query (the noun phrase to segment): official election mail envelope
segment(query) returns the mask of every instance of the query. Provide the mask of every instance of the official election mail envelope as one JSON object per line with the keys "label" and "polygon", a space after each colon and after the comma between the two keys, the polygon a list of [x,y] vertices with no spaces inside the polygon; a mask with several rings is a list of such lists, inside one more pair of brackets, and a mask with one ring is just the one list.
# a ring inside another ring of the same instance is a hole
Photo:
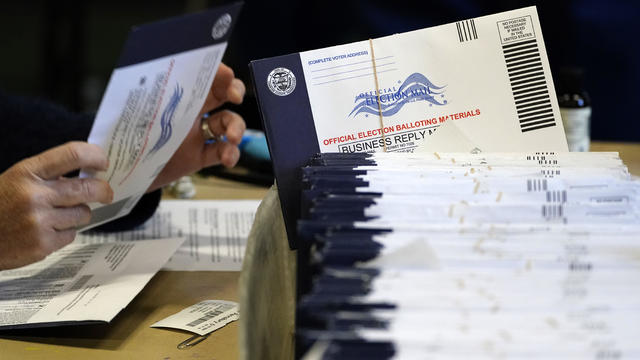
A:
{"label": "official election mail envelope", "polygon": [[202,108],[227,45],[227,40],[237,19],[242,3],[236,3],[206,11],[136,27],[130,33],[118,63],[113,72],[99,108],[88,142],[101,146],[109,157],[109,167],[107,171],[94,174],[84,173],[80,176],[94,176],[108,181],[114,192],[114,202],[108,205],[92,204],[92,221],[84,230],[129,213],[182,142]]}
{"label": "official election mail envelope", "polygon": [[473,143],[477,151],[568,151],[536,9],[530,7],[415,31],[321,49],[254,61],[250,66],[272,158],[290,240],[295,233],[295,219],[299,211],[298,178],[295,171],[313,154],[319,152],[413,151],[429,141],[442,123],[453,122],[460,136]]}

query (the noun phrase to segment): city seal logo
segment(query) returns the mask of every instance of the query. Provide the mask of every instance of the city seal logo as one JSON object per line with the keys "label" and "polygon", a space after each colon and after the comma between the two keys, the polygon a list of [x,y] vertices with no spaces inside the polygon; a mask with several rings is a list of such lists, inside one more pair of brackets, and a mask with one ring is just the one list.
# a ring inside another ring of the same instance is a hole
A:
{"label": "city seal logo", "polygon": [[293,73],[289,69],[280,67],[276,68],[269,73],[267,80],[267,84],[270,91],[276,95],[281,96],[286,96],[292,93],[296,86],[296,79]]}
{"label": "city seal logo", "polygon": [[221,38],[226,34],[230,27],[232,21],[232,17],[227,13],[218,18],[213,26],[211,34],[213,39],[217,40]]}

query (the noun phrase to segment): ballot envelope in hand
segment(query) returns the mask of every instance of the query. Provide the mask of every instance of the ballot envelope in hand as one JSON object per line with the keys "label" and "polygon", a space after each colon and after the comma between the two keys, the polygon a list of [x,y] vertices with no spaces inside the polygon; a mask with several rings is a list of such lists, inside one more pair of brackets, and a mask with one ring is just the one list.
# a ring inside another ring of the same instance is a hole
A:
{"label": "ballot envelope in hand", "polygon": [[113,72],[99,108],[88,142],[101,146],[109,158],[109,167],[106,171],[93,174],[83,172],[80,176],[93,176],[108,181],[114,193],[113,204],[91,204],[92,216],[91,223],[84,230],[128,214],[175,152],[191,128],[203,105],[227,45],[227,41],[236,22],[242,3],[234,3],[198,13],[136,27],[130,33],[117,65]]}

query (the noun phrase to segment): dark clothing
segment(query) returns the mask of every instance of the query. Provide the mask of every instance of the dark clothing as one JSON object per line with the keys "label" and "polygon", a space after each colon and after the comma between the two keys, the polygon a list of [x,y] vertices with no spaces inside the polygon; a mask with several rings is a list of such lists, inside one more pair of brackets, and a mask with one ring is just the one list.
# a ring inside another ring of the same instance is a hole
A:
{"label": "dark clothing", "polygon": [[[21,160],[38,154],[51,148],[73,140],[86,141],[93,123],[93,115],[74,114],[57,105],[43,100],[9,95],[0,90],[0,122],[2,126],[0,136],[0,174]],[[160,201],[161,193],[160,190],[144,195],[129,215],[96,228],[101,231],[119,231],[129,229],[141,224],[153,215]]]}

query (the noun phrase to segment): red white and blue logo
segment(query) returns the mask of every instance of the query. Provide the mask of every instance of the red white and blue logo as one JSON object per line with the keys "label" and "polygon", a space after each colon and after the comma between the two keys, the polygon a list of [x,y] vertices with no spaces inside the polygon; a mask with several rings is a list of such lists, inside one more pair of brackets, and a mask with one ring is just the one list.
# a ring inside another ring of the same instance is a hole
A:
{"label": "red white and blue logo", "polygon": [[419,73],[413,73],[407,77],[404,82],[398,81],[401,85],[397,88],[395,87],[362,93],[355,97],[356,105],[350,113],[348,117],[354,117],[363,112],[367,117],[370,114],[378,116],[380,114],[384,117],[392,116],[399,112],[406,104],[421,101],[427,102],[429,106],[442,106],[448,103],[444,94],[446,85],[441,86],[437,86],[430,81],[427,77]]}

